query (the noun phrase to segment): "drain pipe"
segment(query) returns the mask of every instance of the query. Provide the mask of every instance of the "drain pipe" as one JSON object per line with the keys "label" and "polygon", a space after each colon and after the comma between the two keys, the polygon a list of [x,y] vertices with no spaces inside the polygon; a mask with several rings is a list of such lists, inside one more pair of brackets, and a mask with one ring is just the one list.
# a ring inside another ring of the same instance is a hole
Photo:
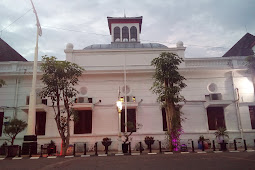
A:
{"label": "drain pipe", "polygon": [[237,117],[238,122],[238,126],[240,131],[241,138],[243,139],[243,130],[242,126],[240,113],[239,102],[240,97],[239,94],[239,89],[237,88],[235,88],[234,83],[234,74],[232,70],[231,73],[232,84],[233,90],[233,96],[235,104]]}

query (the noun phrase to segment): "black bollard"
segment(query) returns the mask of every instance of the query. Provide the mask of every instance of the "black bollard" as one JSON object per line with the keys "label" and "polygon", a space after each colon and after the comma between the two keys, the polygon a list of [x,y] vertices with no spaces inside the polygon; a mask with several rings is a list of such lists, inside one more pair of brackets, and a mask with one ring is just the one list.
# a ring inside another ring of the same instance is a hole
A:
{"label": "black bollard", "polygon": [[202,151],[204,151],[204,141],[202,139]]}
{"label": "black bollard", "polygon": [[41,150],[40,157],[43,157],[42,151],[43,149],[43,145],[41,145]]}
{"label": "black bollard", "polygon": [[75,153],[75,148],[76,144],[74,144],[73,147],[73,156],[75,156],[76,152]]}
{"label": "black bollard", "polygon": [[130,141],[128,145],[129,149],[128,147],[129,153],[131,156],[131,143]]}
{"label": "black bollard", "polygon": [[86,142],[84,145],[84,155],[86,155]]}
{"label": "black bollard", "polygon": [[236,140],[234,140],[234,147],[236,151],[237,149]]}
{"label": "black bollard", "polygon": [[216,150],[215,145],[215,141],[213,139],[213,151],[215,151]]}
{"label": "black bollard", "polygon": [[142,144],[143,143],[139,142],[140,146],[140,153],[142,153]]}
{"label": "black bollard", "polygon": [[94,147],[95,151],[95,155],[97,156],[98,155],[97,148],[97,142],[96,142]]}
{"label": "black bollard", "polygon": [[106,144],[105,149],[105,154],[108,154],[108,146]]}
{"label": "black bollard", "polygon": [[162,153],[161,142],[160,140],[159,142],[159,149],[160,153]]}
{"label": "black bollard", "polygon": [[192,141],[192,152],[194,152],[194,143],[192,139],[191,143]]}
{"label": "black bollard", "polygon": [[19,146],[19,152],[18,157],[21,157],[21,146]]}
{"label": "black bollard", "polygon": [[246,140],[243,140],[244,142],[245,151],[247,151],[247,149]]}
{"label": "black bollard", "polygon": [[32,152],[31,143],[29,146],[29,157],[32,157]]}
{"label": "black bollard", "polygon": [[149,153],[153,152],[152,151],[151,145],[151,141],[149,139]]}

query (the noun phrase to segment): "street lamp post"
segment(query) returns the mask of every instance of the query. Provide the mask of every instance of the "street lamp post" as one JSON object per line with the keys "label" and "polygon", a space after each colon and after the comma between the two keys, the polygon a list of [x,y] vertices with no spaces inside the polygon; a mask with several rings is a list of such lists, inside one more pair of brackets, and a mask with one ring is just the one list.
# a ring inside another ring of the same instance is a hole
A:
{"label": "street lamp post", "polygon": [[119,99],[116,103],[118,110],[119,121],[118,126],[119,130],[118,137],[118,151],[120,152],[122,150],[121,145],[122,147],[121,143],[122,145],[121,136],[121,117],[122,105],[122,101],[120,100]]}

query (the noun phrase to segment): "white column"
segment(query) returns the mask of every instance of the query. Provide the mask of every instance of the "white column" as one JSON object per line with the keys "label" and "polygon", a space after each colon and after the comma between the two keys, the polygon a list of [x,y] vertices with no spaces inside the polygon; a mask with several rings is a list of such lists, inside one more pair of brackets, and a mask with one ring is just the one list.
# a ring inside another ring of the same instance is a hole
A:
{"label": "white column", "polygon": [[119,123],[119,128],[118,141],[118,151],[121,152],[122,151],[122,147],[121,134],[121,111],[118,111]]}
{"label": "white column", "polygon": [[39,33],[39,29],[37,26],[37,35],[35,51],[34,58],[33,76],[32,83],[32,88],[30,93],[29,104],[28,120],[27,133],[25,134],[30,135],[35,135],[35,130],[36,112],[36,91],[35,93],[36,86],[37,70],[38,52],[38,41]]}

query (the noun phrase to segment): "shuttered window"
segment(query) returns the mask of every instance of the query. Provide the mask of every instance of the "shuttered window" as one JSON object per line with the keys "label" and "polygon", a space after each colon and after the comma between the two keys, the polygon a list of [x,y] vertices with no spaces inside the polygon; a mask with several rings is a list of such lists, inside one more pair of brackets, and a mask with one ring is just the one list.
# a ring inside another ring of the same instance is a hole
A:
{"label": "shuttered window", "polygon": [[216,130],[220,127],[224,127],[225,129],[225,126],[224,111],[223,107],[209,107],[207,108],[207,112],[208,120],[209,130]]}
{"label": "shuttered window", "polygon": [[251,125],[252,129],[255,129],[255,106],[249,106],[250,117],[251,121]]}
{"label": "shuttered window", "polygon": [[46,112],[36,112],[36,128],[35,126],[36,135],[45,135],[45,131],[46,119]]}
{"label": "shuttered window", "polygon": [[2,132],[3,128],[2,130],[3,124],[4,112],[0,112],[0,136],[2,136]]}
{"label": "shuttered window", "polygon": [[[135,131],[136,133],[136,109],[127,109],[127,122],[129,122],[133,124],[133,127],[129,126],[127,128],[127,132],[131,132],[133,128],[134,133]],[[123,109],[121,113],[121,132],[125,132],[125,109]]]}
{"label": "shuttered window", "polygon": [[81,110],[83,111],[78,111],[78,120],[74,122],[74,134],[83,134],[92,133],[92,110]]}

